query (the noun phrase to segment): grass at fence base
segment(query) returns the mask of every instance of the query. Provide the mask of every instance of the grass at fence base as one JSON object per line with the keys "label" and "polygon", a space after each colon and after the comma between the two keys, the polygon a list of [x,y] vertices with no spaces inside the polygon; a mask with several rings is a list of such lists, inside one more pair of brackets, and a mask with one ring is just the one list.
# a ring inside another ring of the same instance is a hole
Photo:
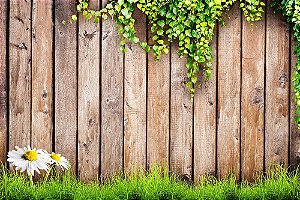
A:
{"label": "grass at fence base", "polygon": [[168,177],[167,172],[155,167],[149,173],[142,175],[133,174],[133,175],[121,177],[116,177],[112,180],[108,180],[104,183],[94,183],[86,184],[79,181],[71,175],[65,175],[58,177],[53,177],[45,182],[41,181],[31,187],[27,177],[13,173],[7,173],[2,171],[0,177],[0,199],[300,199],[300,175],[298,171],[291,173],[280,167],[268,172],[266,176],[258,178],[253,184],[245,182],[237,184],[233,177],[221,180],[217,180],[213,178],[207,178],[198,184],[194,185],[185,183],[174,177]]}

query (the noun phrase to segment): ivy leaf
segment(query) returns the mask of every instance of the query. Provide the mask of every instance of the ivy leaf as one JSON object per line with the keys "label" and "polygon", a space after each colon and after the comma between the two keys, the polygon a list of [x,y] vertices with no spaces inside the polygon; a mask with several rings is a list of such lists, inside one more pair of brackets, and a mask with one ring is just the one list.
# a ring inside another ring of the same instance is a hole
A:
{"label": "ivy leaf", "polygon": [[112,9],[113,7],[114,6],[110,3],[106,5],[107,10],[108,9]]}
{"label": "ivy leaf", "polygon": [[221,5],[221,1],[223,0],[214,0],[215,4],[220,5]]}
{"label": "ivy leaf", "polygon": [[139,38],[135,37],[134,36],[133,41],[134,43],[138,43],[139,42]]}
{"label": "ivy leaf", "polygon": [[125,9],[122,9],[121,13],[124,15],[126,19],[129,19],[131,16],[131,12],[130,14],[127,8],[123,8]]}
{"label": "ivy leaf", "polygon": [[118,3],[121,7],[124,3],[124,0],[118,0]]}
{"label": "ivy leaf", "polygon": [[145,42],[141,42],[140,45],[144,50],[147,46],[147,43]]}
{"label": "ivy leaf", "polygon": [[97,17],[94,18],[94,23],[98,23],[99,22],[99,18]]}
{"label": "ivy leaf", "polygon": [[78,12],[81,12],[82,8],[82,5],[80,4],[79,3],[76,7]]}
{"label": "ivy leaf", "polygon": [[74,21],[78,20],[77,19],[77,16],[76,15],[72,15],[71,19]]}
{"label": "ivy leaf", "polygon": [[163,40],[158,40],[157,43],[162,45],[164,42]]}
{"label": "ivy leaf", "polygon": [[192,81],[191,83],[190,81],[186,83],[186,87],[189,88],[193,87],[192,86]]}
{"label": "ivy leaf", "polygon": [[165,24],[164,20],[160,20],[156,23],[162,28],[163,28]]}
{"label": "ivy leaf", "polygon": [[160,29],[157,31],[157,35],[158,35],[162,36],[164,32],[162,29]]}
{"label": "ivy leaf", "polygon": [[102,19],[106,20],[108,18],[107,14],[102,14]]}
{"label": "ivy leaf", "polygon": [[163,50],[165,54],[168,54],[169,53],[169,49],[168,48],[164,48]]}
{"label": "ivy leaf", "polygon": [[195,76],[191,78],[191,81],[194,85],[196,83],[198,79],[197,78],[196,76]]}

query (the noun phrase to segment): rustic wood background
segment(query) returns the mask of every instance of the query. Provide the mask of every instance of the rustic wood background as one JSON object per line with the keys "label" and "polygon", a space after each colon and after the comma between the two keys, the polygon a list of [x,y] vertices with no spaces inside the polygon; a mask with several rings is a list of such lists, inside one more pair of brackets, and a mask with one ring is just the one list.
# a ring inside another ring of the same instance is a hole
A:
{"label": "rustic wood background", "polygon": [[[0,160],[5,161],[7,152],[17,146],[30,145],[63,154],[71,161],[73,168],[83,180],[95,179],[101,175],[106,176],[123,171],[128,171],[134,166],[148,167],[154,163],[169,164],[170,170],[196,180],[203,174],[208,173],[222,176],[232,171],[237,177],[251,179],[254,174],[278,163],[295,166],[298,162],[297,153],[300,146],[300,134],[293,120],[294,111],[292,87],[290,79],[295,61],[292,48],[293,42],[290,27],[279,15],[275,15],[268,6],[263,20],[252,24],[245,22],[237,5],[227,14],[225,27],[217,27],[216,38],[212,44],[215,58],[212,78],[197,89],[194,103],[190,101],[189,91],[184,87],[186,80],[185,59],[178,59],[176,44],[170,45],[171,53],[163,56],[159,62],[155,62],[152,54],[146,54],[138,45],[128,44],[125,56],[119,51],[119,41],[114,23],[111,19],[96,25],[85,20],[80,16],[77,23],[63,25],[62,20],[68,20],[75,11],[76,0],[0,0],[0,143]],[[146,18],[140,13],[135,13],[138,36],[143,40],[149,39]],[[98,9],[102,1],[92,0],[92,6]]]}

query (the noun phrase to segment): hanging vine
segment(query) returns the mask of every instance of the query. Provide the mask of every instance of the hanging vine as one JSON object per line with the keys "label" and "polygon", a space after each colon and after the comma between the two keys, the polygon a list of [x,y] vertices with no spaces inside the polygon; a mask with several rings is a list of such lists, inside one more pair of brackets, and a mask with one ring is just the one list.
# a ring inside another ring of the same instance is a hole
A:
{"label": "hanging vine", "polygon": [[[229,11],[230,7],[238,0],[205,0],[201,1],[197,0],[111,0],[105,7],[100,10],[90,10],[88,0],[81,0],[77,6],[77,11],[83,15],[87,19],[98,23],[101,18],[105,20],[109,16],[113,18],[118,26],[118,33],[121,39],[120,45],[123,52],[125,52],[125,46],[127,42],[139,43],[142,48],[148,53],[151,49],[158,61],[162,53],[169,53],[169,48],[166,41],[170,42],[177,41],[179,46],[178,55],[182,58],[185,54],[188,57],[186,65],[188,70],[187,75],[189,80],[186,85],[193,97],[195,92],[194,85],[198,82],[197,77],[198,73],[205,73],[207,79],[211,76],[212,68],[212,50],[210,44],[214,36],[214,29],[217,23],[223,24],[222,18],[224,13]],[[288,21],[293,23],[294,35],[297,41],[295,49],[295,53],[298,59],[297,67],[295,67],[293,79],[297,109],[297,114],[296,121],[300,129],[300,0],[273,0],[272,5],[282,12],[285,17],[286,15]],[[153,45],[150,46],[146,41],[140,41],[136,34],[135,25],[135,20],[132,16],[135,9],[141,10],[147,17],[149,21],[149,27],[152,33],[152,37]],[[263,8],[265,5],[263,0],[239,0],[239,4],[245,17],[248,22],[258,21],[262,18]],[[76,14],[71,17],[71,22],[77,20]]]}
{"label": "hanging vine", "polygon": [[298,0],[287,0],[277,1],[273,0],[273,7],[282,11],[283,15],[287,17],[287,21],[293,24],[293,27],[294,37],[296,41],[295,51],[294,52],[297,57],[297,63],[294,69],[292,81],[294,90],[296,106],[296,117],[295,119],[299,129],[300,129],[300,1]]}

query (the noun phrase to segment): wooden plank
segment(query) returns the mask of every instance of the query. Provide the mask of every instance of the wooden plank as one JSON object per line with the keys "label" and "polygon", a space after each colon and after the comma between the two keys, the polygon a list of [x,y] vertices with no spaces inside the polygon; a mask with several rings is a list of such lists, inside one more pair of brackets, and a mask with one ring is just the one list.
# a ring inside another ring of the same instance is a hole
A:
{"label": "wooden plank", "polygon": [[251,24],[243,18],[242,47],[242,79],[241,124],[241,163],[242,177],[243,179],[252,180],[257,173],[263,171],[264,159],[264,76],[265,54],[265,23],[264,19],[255,23]]}
{"label": "wooden plank", "polygon": [[193,162],[192,158],[193,152],[193,103],[189,91],[185,85],[187,81],[187,69],[185,66],[187,61],[187,57],[179,58],[178,53],[178,45],[174,42],[171,46],[171,90],[170,123],[170,170],[173,172],[184,176],[184,179],[191,180],[192,178]]}
{"label": "wooden plank", "polygon": [[217,163],[218,173],[221,177],[229,173],[233,173],[238,179],[240,172],[240,83],[241,79],[240,75],[241,65],[240,61],[241,45],[241,18],[240,9],[238,8],[238,4],[235,4],[228,14],[228,18],[225,20],[226,26],[220,28],[219,38],[218,67],[218,77],[219,81],[218,86],[218,104],[217,139]]}
{"label": "wooden plank", "polygon": [[[291,82],[290,89],[290,156],[290,161],[289,165],[290,165],[292,169],[294,169],[298,166],[300,159],[300,131],[297,124],[295,120],[296,114],[296,104],[294,95],[293,82]],[[291,40],[291,50],[290,48],[291,54],[291,75],[290,80],[292,80],[293,76],[293,72],[296,66],[297,62],[297,58],[295,54],[294,53],[294,48],[296,44],[294,37],[292,37]]]}
{"label": "wooden plank", "polygon": [[69,19],[71,15],[75,13],[76,0],[59,0],[55,2],[55,151],[65,156],[70,160],[73,170],[77,169],[77,154],[76,156],[77,136],[77,64],[76,60],[77,52],[76,54],[77,49],[76,24],[69,24],[63,25],[62,21]]}
{"label": "wooden plank", "polygon": [[[147,56],[144,50],[140,46],[139,44],[127,44],[127,51],[125,57],[125,65],[124,72],[125,70],[124,93],[124,167],[126,171],[141,167],[146,168],[146,82],[147,78],[146,76],[147,64],[146,60]],[[137,35],[141,41],[146,41],[146,18],[144,14],[140,11],[136,10],[133,15],[136,20],[135,28],[136,26]]]}
{"label": "wooden plank", "polygon": [[[80,179],[87,181],[90,180],[97,180],[99,171],[100,145],[100,101],[99,91],[100,87],[100,78],[99,80],[100,72],[100,27],[99,23],[96,24],[91,21],[87,21],[84,16],[80,15],[79,20],[79,37],[78,70],[78,172]],[[95,0],[93,1],[89,1],[89,8],[99,10],[99,1]]]}
{"label": "wooden plank", "polygon": [[[120,50],[120,44],[119,37],[117,33],[117,28],[113,19],[109,19],[102,22],[102,70],[101,77],[102,75],[101,106],[102,104],[101,113],[101,175],[105,177],[122,171],[123,167],[123,80],[123,60],[124,58],[123,54]],[[101,5],[105,5],[104,1]]]}
{"label": "wooden plank", "polygon": [[216,99],[217,89],[217,51],[217,31],[215,31],[215,37],[211,44],[213,51],[213,57],[212,74],[210,80],[205,80],[204,75],[201,75],[199,79],[200,87],[196,87],[195,95],[194,100],[194,179],[196,182],[200,180],[202,176],[207,174],[214,175],[216,174],[216,117],[216,107],[217,103]]}
{"label": "wooden plank", "polygon": [[7,104],[7,97],[8,93],[7,88],[7,82],[8,80],[7,73],[8,68],[6,58],[7,39],[6,41],[7,33],[7,21],[8,21],[6,16],[7,12],[7,2],[5,1],[1,1],[0,4],[0,44],[2,44],[0,47],[0,163],[2,162],[6,162],[7,138],[7,119],[8,121],[7,115],[8,111]]}
{"label": "wooden plank", "polygon": [[[267,19],[266,42],[266,86],[265,129],[265,164],[267,169],[274,164],[279,164],[279,163],[287,165],[288,163],[289,123],[289,26],[285,23],[284,19],[280,19],[280,13],[274,14],[271,9],[267,9]],[[267,8],[269,8],[271,0],[269,0]]]}
{"label": "wooden plank", "polygon": [[15,145],[22,147],[31,144],[30,139],[31,141],[31,1],[10,0],[10,13],[9,36],[9,63],[10,73],[9,71],[10,78],[9,87],[10,85],[9,98],[10,113],[9,120],[9,149],[14,149]]}
{"label": "wooden plank", "polygon": [[32,145],[35,147],[44,149],[48,151],[52,151],[52,133],[53,129],[52,116],[52,99],[53,95],[52,90],[52,77],[53,57],[52,59],[53,51],[53,30],[52,7],[52,1],[34,0],[32,8]]}
{"label": "wooden plank", "polygon": [[[166,166],[169,160],[169,117],[170,111],[169,107],[170,99],[170,56],[163,53],[159,61],[154,61],[155,57],[151,51],[148,55],[148,84],[147,88],[148,92],[147,101],[147,162],[148,166],[159,164]],[[152,42],[149,36],[148,41],[151,46]],[[151,35],[151,31],[149,31],[149,35]]]}

